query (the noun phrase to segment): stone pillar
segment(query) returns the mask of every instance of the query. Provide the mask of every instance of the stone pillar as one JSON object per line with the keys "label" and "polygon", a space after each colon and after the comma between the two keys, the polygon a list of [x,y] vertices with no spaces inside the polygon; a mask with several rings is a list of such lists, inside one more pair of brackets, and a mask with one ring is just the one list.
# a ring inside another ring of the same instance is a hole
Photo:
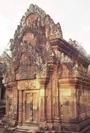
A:
{"label": "stone pillar", "polygon": [[[40,96],[40,122],[44,122],[45,120],[45,96]],[[42,91],[41,89],[40,91]]]}
{"label": "stone pillar", "polygon": [[40,91],[39,95],[40,97],[39,102],[40,100],[39,107],[39,117],[40,123],[39,121],[40,125],[39,126],[45,129],[46,123],[46,114],[45,116],[46,112],[45,108],[46,110],[45,101],[46,103],[45,98],[45,79],[43,78],[41,79],[40,80]]}
{"label": "stone pillar", "polygon": [[80,97],[81,93],[80,86],[76,85],[76,116],[79,121],[80,111]]}
{"label": "stone pillar", "polygon": [[53,80],[52,84],[52,88],[53,92],[52,90],[53,94],[52,93],[53,100],[51,101],[53,101],[52,105],[53,109],[52,108],[53,114],[53,120],[55,121],[59,120],[60,115],[59,117],[60,113],[60,109],[59,106],[60,108],[59,103],[59,87],[58,83],[59,85],[57,75],[55,77],[55,72],[54,74],[55,78],[54,76],[53,78],[52,82]]}
{"label": "stone pillar", "polygon": [[49,80],[48,78],[48,82],[49,82],[46,86],[45,90],[46,92],[46,96],[45,100],[46,104],[46,121],[48,122],[52,122],[52,89],[51,76]]}
{"label": "stone pillar", "polygon": [[53,67],[52,82],[52,112],[53,126],[55,131],[61,131],[60,118],[60,105],[59,98],[60,100],[59,91],[59,86],[58,71],[58,67],[57,69],[58,65],[59,64],[55,65],[53,63]]}
{"label": "stone pillar", "polygon": [[59,131],[61,130],[60,123],[60,115],[59,100],[59,90],[58,71],[57,64],[53,65],[55,64],[51,64],[49,74],[48,72],[49,76],[46,83],[47,83],[46,86],[46,99],[47,97],[46,102],[46,118],[48,125],[49,128],[51,129],[55,128],[54,129]]}
{"label": "stone pillar", "polygon": [[19,103],[18,106],[19,104],[18,109],[18,124],[21,125],[22,125],[23,112],[23,103],[22,98],[23,100],[23,95],[22,90],[20,90],[18,91],[19,95],[18,99],[19,97],[18,101],[19,99]]}
{"label": "stone pillar", "polygon": [[25,92],[23,90],[23,123],[25,123],[25,99],[26,101],[25,96]]}
{"label": "stone pillar", "polygon": [[6,86],[7,87],[6,92],[6,115],[8,115],[9,111],[9,105],[8,92],[8,87]]}

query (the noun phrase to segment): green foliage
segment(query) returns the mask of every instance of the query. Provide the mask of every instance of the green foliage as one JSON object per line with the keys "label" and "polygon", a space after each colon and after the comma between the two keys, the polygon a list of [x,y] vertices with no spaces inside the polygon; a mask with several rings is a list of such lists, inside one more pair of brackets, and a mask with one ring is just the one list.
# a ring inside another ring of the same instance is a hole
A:
{"label": "green foliage", "polygon": [[3,64],[1,66],[2,69],[1,70],[4,75],[9,69],[10,71],[12,58],[11,53],[9,49],[5,49],[5,50],[1,56],[2,60],[3,60]]}

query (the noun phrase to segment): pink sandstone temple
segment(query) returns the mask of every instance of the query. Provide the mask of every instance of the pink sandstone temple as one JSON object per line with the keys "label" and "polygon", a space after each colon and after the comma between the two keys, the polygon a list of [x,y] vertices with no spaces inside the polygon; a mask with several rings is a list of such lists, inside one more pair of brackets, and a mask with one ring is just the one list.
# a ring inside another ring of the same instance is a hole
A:
{"label": "pink sandstone temple", "polygon": [[90,133],[90,80],[88,76],[88,68],[90,61],[87,57],[82,49],[77,43],[77,42],[70,39],[69,42],[64,40],[62,31],[61,27],[59,23],[55,24],[51,17],[36,5],[32,4],[25,14],[22,18],[14,34],[14,38],[10,40],[11,43],[10,48],[12,56],[11,62],[9,62],[5,76],[6,98],[6,111],[5,118],[10,125],[15,127],[15,133],[21,132],[26,133],[85,133]]}

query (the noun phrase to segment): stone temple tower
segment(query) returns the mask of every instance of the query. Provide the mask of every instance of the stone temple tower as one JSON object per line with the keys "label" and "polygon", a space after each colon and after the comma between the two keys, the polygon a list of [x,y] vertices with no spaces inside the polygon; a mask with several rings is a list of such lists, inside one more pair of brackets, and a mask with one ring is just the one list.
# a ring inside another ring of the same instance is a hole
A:
{"label": "stone temple tower", "polygon": [[[5,77],[6,93],[6,120],[11,120],[8,122],[14,123],[17,128],[16,130],[24,129],[25,131],[36,132],[45,132],[50,133],[54,132],[59,133],[67,131],[69,133],[76,132],[80,133],[83,129],[83,123],[87,127],[89,127],[90,119],[89,120],[90,114],[90,82],[87,75],[87,70],[89,63],[88,59],[83,53],[80,49],[76,42],[71,40],[70,42],[64,41],[61,27],[59,23],[55,24],[49,15],[48,15],[41,9],[36,5],[30,5],[30,7],[22,18],[20,24],[15,32],[14,37],[11,41],[11,47],[10,45],[12,55],[12,59],[10,65],[11,66],[7,72]],[[87,130],[84,128],[85,132]]]}

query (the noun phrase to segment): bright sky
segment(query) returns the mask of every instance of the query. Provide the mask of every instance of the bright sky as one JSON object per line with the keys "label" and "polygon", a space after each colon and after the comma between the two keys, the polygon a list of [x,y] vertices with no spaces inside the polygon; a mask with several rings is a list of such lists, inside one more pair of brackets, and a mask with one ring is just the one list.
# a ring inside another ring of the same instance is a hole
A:
{"label": "bright sky", "polygon": [[6,48],[10,38],[12,38],[14,34],[16,28],[19,23],[21,18],[24,14],[31,3],[36,4],[41,8],[48,14],[49,14],[56,23],[59,22],[60,22],[62,28],[64,39],[68,40],[70,38],[74,39],[72,40],[77,40],[86,50],[89,55],[90,53],[90,0],[2,0],[0,4],[0,55],[5,48]]}

